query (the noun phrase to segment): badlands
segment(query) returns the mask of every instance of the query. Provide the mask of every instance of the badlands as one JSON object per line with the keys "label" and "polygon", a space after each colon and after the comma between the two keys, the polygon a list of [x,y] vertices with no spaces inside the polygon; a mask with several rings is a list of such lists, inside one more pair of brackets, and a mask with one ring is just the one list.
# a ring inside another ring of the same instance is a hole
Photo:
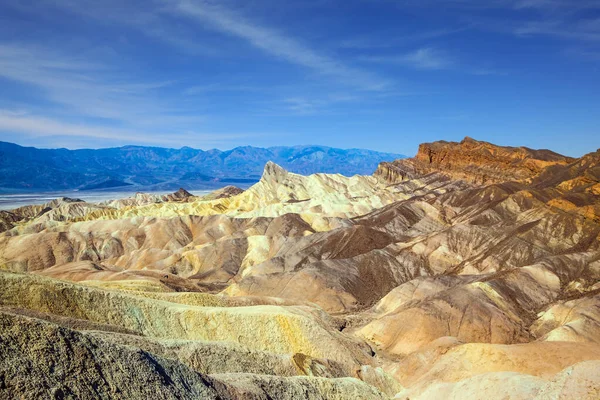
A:
{"label": "badlands", "polygon": [[0,399],[59,399],[600,399],[600,150],[575,159],[544,150],[504,147],[467,138],[460,142],[423,143],[415,157],[381,164],[373,176],[346,177],[332,174],[296,175],[269,161],[259,182],[245,191],[230,186],[205,197],[194,197],[184,190],[165,196],[143,195],[97,204],[66,198],[0,213]]}

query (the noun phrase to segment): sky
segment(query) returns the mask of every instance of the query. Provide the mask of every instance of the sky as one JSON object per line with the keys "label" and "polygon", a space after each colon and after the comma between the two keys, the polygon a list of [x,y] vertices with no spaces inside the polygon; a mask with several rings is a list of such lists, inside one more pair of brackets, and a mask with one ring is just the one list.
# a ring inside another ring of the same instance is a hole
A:
{"label": "sky", "polygon": [[419,143],[440,140],[460,140],[466,136],[502,145],[547,148],[570,156],[580,156],[600,148],[600,0],[318,0],[292,1],[270,0],[22,0],[0,0],[0,140],[33,147],[99,148],[132,144],[141,145],[229,149],[241,145],[267,146],[313,144],[344,148],[362,148],[413,155]]}

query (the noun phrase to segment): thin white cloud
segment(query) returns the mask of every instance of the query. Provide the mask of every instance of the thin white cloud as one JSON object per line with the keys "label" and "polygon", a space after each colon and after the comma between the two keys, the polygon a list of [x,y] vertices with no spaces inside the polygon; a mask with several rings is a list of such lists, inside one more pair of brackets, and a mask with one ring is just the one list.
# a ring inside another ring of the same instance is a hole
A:
{"label": "thin white cloud", "polygon": [[91,126],[87,124],[77,124],[69,123],[42,116],[32,115],[22,111],[0,110],[0,132],[17,133],[23,134],[33,137],[41,137],[54,136],[84,138],[92,138],[98,140],[103,140],[123,142],[129,142],[133,144],[148,144],[168,146],[181,146],[193,143],[224,143],[234,140],[243,139],[251,137],[264,136],[263,134],[247,133],[230,134],[226,133],[202,133],[190,131],[184,133],[154,132],[141,132],[134,130],[122,129],[110,127]]}
{"label": "thin white cloud", "polygon": [[8,6],[16,9],[23,13],[39,14],[59,10],[63,15],[65,11],[74,15],[99,21],[104,24],[116,24],[135,29],[150,38],[168,45],[190,55],[215,56],[221,53],[218,48],[194,39],[193,32],[180,24],[162,18],[156,7],[160,0],[104,0],[100,1],[92,0],[33,0],[32,4],[21,4],[17,2],[10,2]]}
{"label": "thin white cloud", "polygon": [[[447,51],[429,47],[425,47],[403,54],[398,54],[375,56],[364,56],[360,58],[362,61],[374,63],[388,64],[396,66],[398,65],[414,69],[426,71],[432,71],[449,70],[472,75],[484,76],[493,75],[507,75],[507,72],[492,68],[480,66],[466,65],[460,62]],[[404,96],[411,93],[403,93]]]}
{"label": "thin white cloud", "polygon": [[409,45],[419,42],[425,42],[456,34],[467,30],[471,27],[467,25],[457,28],[443,28],[425,31],[401,33],[389,30],[386,32],[381,32],[365,36],[353,37],[341,41],[338,46],[343,49],[356,49],[360,50],[371,49],[383,49]]}
{"label": "thin white cloud", "polygon": [[287,98],[283,100],[286,108],[291,111],[298,114],[311,114],[315,113],[320,106],[319,102],[309,100],[309,99],[298,97],[292,98]]}
{"label": "thin white cloud", "polygon": [[59,135],[64,136],[76,136],[91,137],[99,139],[121,139],[137,141],[141,139],[146,139],[143,141],[152,141],[156,138],[150,137],[143,137],[149,135],[142,135],[120,129],[93,127],[81,124],[71,124],[43,117],[33,116],[23,112],[15,112],[8,110],[0,110],[0,130],[3,131],[24,133],[39,136]]}
{"label": "thin white cloud", "polygon": [[565,9],[565,8],[578,10],[600,8],[600,1],[596,0],[521,0],[512,0],[512,6],[517,9],[524,9],[528,8],[545,10],[560,9]]}
{"label": "thin white cloud", "polygon": [[283,97],[276,101],[261,102],[257,103],[258,108],[254,115],[274,117],[291,117],[321,115],[330,115],[342,112],[337,107],[344,104],[360,102],[364,106],[372,102],[373,97],[390,94],[391,92],[387,91],[365,96],[336,92],[324,94],[322,93],[311,93],[301,94]]}
{"label": "thin white cloud", "polygon": [[552,36],[564,39],[580,41],[595,42],[600,40],[600,24],[597,20],[576,22],[560,20],[537,20],[523,23],[514,28],[513,33],[518,36],[522,37],[543,35],[546,36]]}
{"label": "thin white cloud", "polygon": [[446,52],[429,47],[424,47],[405,54],[396,55],[366,56],[361,58],[363,61],[381,63],[385,63],[401,65],[417,69],[426,70],[439,70],[451,68],[455,66],[455,62]]}
{"label": "thin white cloud", "polygon": [[398,61],[402,62],[420,69],[431,69],[435,70],[440,69],[445,69],[453,65],[454,63],[447,55],[440,51],[432,48],[422,48],[400,57]]}
{"label": "thin white cloud", "polygon": [[600,49],[578,48],[570,48],[565,50],[565,55],[569,57],[576,57],[584,60],[596,62],[596,61],[600,61]]}
{"label": "thin white cloud", "polygon": [[[539,35],[548,36],[576,41],[600,41],[600,20],[593,18],[600,9],[600,0],[455,0],[390,0],[399,5],[416,8],[439,7],[442,3],[446,11],[452,11],[459,21],[468,22],[470,27],[484,31],[490,31],[524,37]],[[502,10],[508,13],[502,19],[488,14],[497,10]]]}
{"label": "thin white cloud", "polygon": [[[181,110],[175,109],[159,96],[152,94],[156,90],[171,85],[173,81],[148,82],[131,80],[127,77],[98,63],[92,63],[39,47],[19,44],[0,44],[0,77],[29,85],[35,88],[39,97],[61,105],[77,115],[114,120],[127,124],[136,125],[147,118],[154,119],[161,117],[172,122],[178,119]],[[194,122],[199,123],[202,118],[194,117]],[[184,118],[190,120],[189,115]],[[120,83],[126,81],[130,83]]]}
{"label": "thin white cloud", "polygon": [[309,68],[319,73],[333,77],[343,82],[364,90],[381,90],[388,86],[388,82],[369,73],[349,66],[331,57],[321,54],[297,40],[273,29],[267,28],[251,22],[233,12],[213,3],[203,2],[194,2],[186,0],[179,0],[174,2],[173,11],[193,19],[203,24],[207,24],[222,32],[243,39],[253,46],[267,53],[297,65]]}
{"label": "thin white cloud", "polygon": [[574,9],[579,10],[600,8],[600,0],[390,0],[401,6],[418,7],[439,7],[471,10],[496,9],[538,9],[542,10],[565,9]]}
{"label": "thin white cloud", "polygon": [[264,89],[257,86],[243,85],[244,84],[234,85],[232,84],[226,85],[215,83],[211,84],[199,85],[190,86],[183,91],[183,94],[192,96],[193,95],[206,95],[207,93],[222,92],[251,92],[255,91],[264,90]]}
{"label": "thin white cloud", "polygon": [[[557,38],[578,41],[600,41],[600,19],[592,17],[600,10],[600,0],[485,0],[444,0],[443,4],[447,10],[453,10],[461,21],[468,21],[472,28],[482,30],[515,35],[519,37],[540,36],[551,36]],[[437,0],[405,0],[400,2],[406,6],[417,7],[427,7],[436,6]],[[506,17],[500,18],[484,13],[502,9],[509,13]]]}
{"label": "thin white cloud", "polygon": [[[116,143],[122,142],[170,145],[184,145],[190,140],[214,141],[218,143],[238,137],[248,137],[216,134],[207,136],[186,133],[194,132],[205,124],[206,117],[174,100],[169,94],[169,87],[175,83],[169,80],[150,82],[133,79],[117,70],[115,66],[108,67],[100,63],[94,63],[41,47],[21,44],[0,44],[0,77],[26,85],[29,96],[37,100],[21,106],[18,112],[4,110],[0,116],[0,130],[7,133],[25,133],[32,136],[40,135],[45,136],[53,135],[94,138]],[[15,107],[10,103],[3,100],[2,107]]]}

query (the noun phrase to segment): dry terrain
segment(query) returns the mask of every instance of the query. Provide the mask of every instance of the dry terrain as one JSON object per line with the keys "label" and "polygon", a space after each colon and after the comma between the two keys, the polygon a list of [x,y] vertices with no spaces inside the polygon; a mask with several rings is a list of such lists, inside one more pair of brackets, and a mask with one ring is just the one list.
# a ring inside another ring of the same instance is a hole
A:
{"label": "dry terrain", "polygon": [[466,138],[461,143],[439,142],[422,144],[416,157],[381,164],[373,176],[346,177],[333,174],[296,175],[269,161],[259,182],[245,191],[230,186],[205,197],[194,197],[184,190],[165,196],[143,195],[97,204],[66,198],[0,213],[0,398],[165,399],[596,399],[600,398],[600,149],[575,160],[547,150],[503,147]]}

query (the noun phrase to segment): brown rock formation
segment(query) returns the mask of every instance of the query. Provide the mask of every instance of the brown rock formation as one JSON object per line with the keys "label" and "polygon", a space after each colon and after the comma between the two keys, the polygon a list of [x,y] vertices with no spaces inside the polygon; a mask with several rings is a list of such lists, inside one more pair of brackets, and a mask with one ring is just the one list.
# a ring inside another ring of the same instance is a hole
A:
{"label": "brown rock formation", "polygon": [[455,179],[463,180],[476,184],[488,184],[509,181],[523,181],[528,180],[536,176],[547,167],[555,165],[565,165],[574,160],[548,150],[534,150],[523,147],[516,148],[499,146],[465,137],[460,143],[443,141],[421,144],[417,154],[414,158],[381,164],[375,175],[390,183],[394,183],[431,173],[440,173]]}
{"label": "brown rock formation", "polygon": [[203,197],[203,200],[213,200],[232,197],[244,192],[244,190],[237,187],[229,185],[223,188],[217,190]]}
{"label": "brown rock formation", "polygon": [[15,224],[23,219],[23,217],[19,215],[9,211],[0,210],[0,232],[3,232],[12,228],[16,225]]}
{"label": "brown rock formation", "polygon": [[165,201],[178,202],[189,201],[191,197],[192,199],[194,196],[186,190],[182,188],[179,189],[179,190],[171,194],[169,194],[162,196],[162,200]]}

